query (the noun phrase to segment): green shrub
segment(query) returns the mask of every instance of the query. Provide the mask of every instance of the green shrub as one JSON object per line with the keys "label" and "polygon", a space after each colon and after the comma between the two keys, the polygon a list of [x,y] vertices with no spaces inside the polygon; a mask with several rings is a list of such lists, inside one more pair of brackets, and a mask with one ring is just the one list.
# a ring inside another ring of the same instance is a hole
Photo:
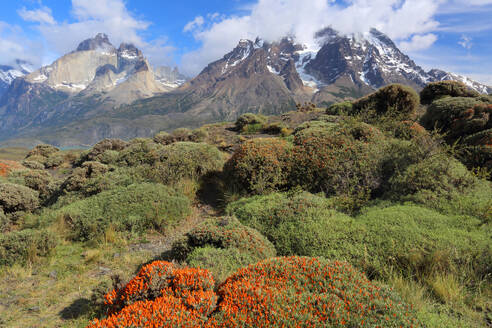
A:
{"label": "green shrub", "polygon": [[111,227],[117,231],[126,231],[140,233],[150,229],[161,230],[178,222],[185,217],[190,214],[190,203],[188,199],[167,186],[156,184],[143,183],[131,185],[127,187],[119,187],[112,190],[102,192],[94,196],[68,205],[50,214],[52,220],[57,217],[62,216],[72,227],[73,239],[84,241],[94,239],[104,234],[107,229]]}
{"label": "green shrub", "polygon": [[104,139],[96,144],[89,150],[81,154],[79,164],[88,161],[97,161],[106,164],[114,164],[116,161],[117,154],[128,146],[128,143],[122,140],[118,139]]}
{"label": "green shrub", "polygon": [[141,138],[137,138],[130,141],[129,145],[125,149],[120,152],[120,156],[118,158],[118,164],[126,166],[135,166],[145,164],[151,165],[155,163],[159,160],[159,152],[164,147],[160,144],[155,143],[152,139]]}
{"label": "green shrub", "polygon": [[[351,218],[344,214],[339,213],[333,210],[334,205],[331,200],[305,192],[300,193],[274,193],[264,196],[258,196],[242,199],[230,204],[226,210],[228,214],[237,216],[242,223],[257,230],[268,238],[274,245],[279,255],[326,256],[330,258],[339,258],[330,256],[330,249],[333,247],[330,234],[334,234],[338,232],[357,233],[352,227],[353,223]],[[347,243],[346,247],[352,247]]]}
{"label": "green shrub", "polygon": [[9,266],[15,263],[25,264],[25,263],[34,261],[38,257],[48,256],[57,244],[56,236],[52,233],[44,230],[23,230],[19,231],[0,234],[0,266],[6,265]]}
{"label": "green shrub", "polygon": [[2,207],[6,213],[10,213],[20,211],[33,211],[39,207],[39,193],[27,187],[19,185],[6,183],[4,184],[0,184],[0,207]]}
{"label": "green shrub", "polygon": [[412,119],[415,115],[419,105],[419,95],[410,87],[397,84],[393,84],[382,88],[375,92],[363,98],[356,100],[352,105],[352,110],[351,114],[359,114],[370,118],[383,116],[397,118],[400,120],[407,120]]}
{"label": "green shrub", "polygon": [[282,134],[283,129],[287,129],[287,126],[284,124],[280,122],[273,122],[275,123],[270,123],[265,125],[262,127],[262,131],[263,133],[273,135],[277,135]]}
{"label": "green shrub", "polygon": [[158,161],[155,165],[151,174],[156,175],[153,180],[167,184],[174,184],[183,179],[190,179],[194,181],[199,181],[201,177],[215,171],[221,171],[225,161],[224,155],[214,146],[204,143],[182,142],[178,142],[165,146],[157,153]]}
{"label": "green shrub", "polygon": [[40,167],[40,169],[44,169],[45,167],[45,163],[47,159],[46,157],[39,155],[30,155],[32,156],[28,156],[24,159],[22,163],[25,163],[29,165],[30,163],[34,163],[36,164],[31,164],[35,167]]}
{"label": "green shrub", "polygon": [[173,137],[171,134],[164,131],[162,131],[158,133],[153,137],[154,142],[165,145],[172,143]]}
{"label": "green shrub", "polygon": [[244,128],[249,125],[257,125],[262,126],[266,121],[263,117],[251,113],[247,113],[242,115],[237,119],[235,123],[235,127],[237,131],[243,131]]}
{"label": "green shrub", "polygon": [[42,144],[38,145],[29,152],[26,157],[27,158],[34,156],[41,156],[47,158],[56,153],[60,151],[60,149],[56,147],[49,145],[45,144]]}
{"label": "green shrub", "polygon": [[6,231],[10,224],[10,221],[5,214],[2,207],[0,207],[0,233],[2,233]]}
{"label": "green shrub", "polygon": [[460,158],[467,166],[472,167],[481,167],[486,168],[492,172],[492,128],[471,135],[467,137],[463,140],[463,144],[466,146],[465,151],[460,157]]}
{"label": "green shrub", "polygon": [[353,206],[357,207],[361,205],[357,200],[358,199],[362,202],[369,197],[371,192],[379,187],[382,178],[381,174],[382,162],[386,145],[386,140],[379,130],[367,124],[358,122],[343,122],[329,129],[317,128],[311,128],[302,130],[295,135],[293,157],[293,165],[291,179],[291,185],[299,185],[310,192],[323,192],[327,195],[346,196],[355,197],[355,202]]}
{"label": "green shrub", "polygon": [[48,172],[41,170],[32,170],[22,173],[24,181],[24,185],[38,192],[40,200],[43,202],[47,201],[53,194],[56,190],[57,186],[52,176]]}
{"label": "green shrub", "polygon": [[419,123],[411,121],[401,121],[395,126],[394,135],[397,138],[406,140],[410,140],[416,138],[420,138],[427,137],[429,134]]}
{"label": "green shrub", "polygon": [[260,194],[271,191],[279,190],[285,187],[288,183],[288,178],[290,171],[292,145],[284,140],[273,138],[260,138],[247,141],[239,146],[231,158],[226,164],[224,168],[225,172],[232,184],[253,194]]}
{"label": "green shrub", "polygon": [[45,162],[44,163],[45,168],[54,168],[58,167],[65,162],[65,158],[63,154],[61,153],[54,153],[47,157]]}
{"label": "green shrub", "polygon": [[410,165],[402,172],[394,176],[390,179],[391,191],[394,197],[401,197],[407,195],[411,195],[422,192],[430,193],[437,197],[445,197],[454,192],[458,192],[462,193],[474,185],[476,180],[470,172],[460,163],[456,160],[443,155],[431,157],[415,164]]}
{"label": "green shrub", "polygon": [[191,142],[204,142],[209,136],[209,134],[206,129],[202,128],[198,128],[198,129],[193,130],[189,138]]}
{"label": "green shrub", "polygon": [[294,130],[294,135],[298,135],[304,130],[310,129],[314,129],[329,130],[334,128],[338,125],[337,124],[333,122],[322,121],[318,120],[314,120],[312,121],[308,121],[301,124],[297,126]]}
{"label": "green shrub", "polygon": [[170,134],[164,131],[160,132],[154,136],[154,142],[164,145],[168,145],[177,142],[203,142],[208,137],[208,133],[205,129],[201,128],[193,130],[193,131],[189,129],[185,128],[180,128],[175,130]]}
{"label": "green shrub", "polygon": [[45,168],[44,164],[41,163],[36,161],[30,160],[23,160],[21,163],[24,167],[35,170],[41,170]]}
{"label": "green shrub", "polygon": [[352,113],[353,107],[352,103],[347,101],[346,102],[336,103],[328,107],[326,111],[326,114],[331,115],[347,115],[351,113]]}
{"label": "green shrub", "polygon": [[[361,250],[359,255],[354,254],[354,259],[369,270],[379,275],[392,267],[396,268],[408,276],[416,275],[424,280],[436,273],[453,273],[464,279],[473,274],[477,283],[490,274],[492,267],[492,250],[489,238],[485,232],[479,228],[480,221],[468,217],[452,216],[445,216],[434,211],[413,205],[398,205],[385,208],[370,208],[356,219],[364,228],[364,233],[357,242]],[[355,237],[346,236],[343,240],[338,240],[341,246],[344,241],[348,242]]]}
{"label": "green shrub", "polygon": [[102,176],[109,171],[109,167],[106,165],[99,162],[93,161],[85,161],[81,167],[75,168],[73,172],[68,176],[62,184],[61,189],[64,193],[71,192],[80,192],[86,195],[91,195],[97,193],[101,191],[93,190],[95,188],[88,187],[89,181],[91,179],[95,179]]}
{"label": "green shrub", "polygon": [[204,268],[210,270],[217,281],[222,281],[230,274],[241,267],[245,266],[276,255],[275,247],[264,237],[257,231],[251,228],[244,226],[234,217],[220,217],[222,218],[210,219],[205,221],[186,234],[183,238],[174,243],[171,251],[175,258],[182,261],[186,261],[190,266]]}
{"label": "green shrub", "polygon": [[461,129],[457,129],[463,118],[475,116],[473,108],[478,105],[482,104],[478,99],[465,97],[447,97],[435,101],[428,107],[427,111],[421,120],[422,125],[428,129],[438,128],[444,133],[448,134],[447,139],[455,140],[466,133]]}
{"label": "green shrub", "polygon": [[424,105],[429,105],[434,101],[446,97],[479,97],[480,95],[478,92],[471,90],[464,84],[460,82],[456,81],[443,81],[439,82],[433,82],[426,85],[420,94],[421,102]]}

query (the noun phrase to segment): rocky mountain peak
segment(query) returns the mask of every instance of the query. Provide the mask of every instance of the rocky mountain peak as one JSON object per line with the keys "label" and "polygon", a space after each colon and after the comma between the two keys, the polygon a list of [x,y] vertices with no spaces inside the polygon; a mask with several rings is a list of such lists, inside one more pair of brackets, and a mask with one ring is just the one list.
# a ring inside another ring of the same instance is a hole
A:
{"label": "rocky mountain peak", "polygon": [[122,43],[119,48],[118,50],[118,54],[122,57],[129,60],[133,60],[141,58],[143,58],[143,53],[134,45],[130,43]]}
{"label": "rocky mountain peak", "polygon": [[82,41],[77,48],[76,51],[87,51],[101,49],[114,49],[114,47],[109,40],[108,36],[106,34],[102,33],[98,33],[94,38],[92,38]]}

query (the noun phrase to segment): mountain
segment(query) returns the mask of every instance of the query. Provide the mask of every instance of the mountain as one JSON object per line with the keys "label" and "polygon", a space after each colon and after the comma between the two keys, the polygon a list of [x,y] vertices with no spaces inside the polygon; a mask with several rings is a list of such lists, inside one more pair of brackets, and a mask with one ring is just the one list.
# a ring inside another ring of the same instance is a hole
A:
{"label": "mountain", "polygon": [[161,66],[157,67],[154,67],[153,72],[154,70],[154,75],[156,80],[165,86],[173,88],[176,88],[184,84],[184,83],[190,79],[186,76],[180,73],[177,67],[172,68],[167,66]]}
{"label": "mountain", "polygon": [[157,94],[170,91],[177,87],[176,80],[174,85],[163,83],[163,79],[158,80],[143,53],[133,45],[124,43],[117,48],[112,45],[106,35],[101,33],[95,37],[81,42],[75,51],[65,55],[49,65],[23,76],[11,83],[0,100],[0,136],[12,136],[26,131],[35,133],[40,128],[65,125],[75,120],[85,119],[124,104],[128,104],[139,99],[151,97]]}
{"label": "mountain", "polygon": [[162,130],[170,130],[180,127],[196,127],[206,123],[233,120],[243,113],[250,112],[268,114],[278,114],[295,109],[295,104],[310,101],[322,106],[335,102],[361,97],[389,83],[401,83],[419,90],[430,82],[449,79],[464,82],[472,89],[485,93],[492,93],[492,88],[458,75],[435,69],[426,72],[399,49],[389,37],[375,29],[365,33],[343,35],[329,27],[317,33],[317,43],[313,45],[300,44],[288,37],[276,42],[266,42],[259,38],[255,40],[241,40],[233,50],[209,65],[196,77],[189,80],[176,69],[161,67],[152,69],[140,50],[130,44],[122,44],[117,50],[103,33],[82,42],[75,51],[64,56],[52,64],[15,81],[0,101],[0,139],[24,138],[24,140],[35,138],[61,146],[90,145],[106,137],[129,138],[148,136]]}
{"label": "mountain", "polygon": [[10,66],[11,65],[0,65],[0,98],[3,94],[9,87],[16,78],[22,77],[32,72],[32,67],[28,62],[20,60],[16,60],[14,65]]}

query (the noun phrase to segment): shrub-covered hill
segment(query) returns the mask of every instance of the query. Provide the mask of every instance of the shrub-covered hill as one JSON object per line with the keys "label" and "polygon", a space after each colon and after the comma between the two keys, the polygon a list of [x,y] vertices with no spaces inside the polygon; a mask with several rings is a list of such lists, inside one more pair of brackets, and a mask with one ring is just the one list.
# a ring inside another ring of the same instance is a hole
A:
{"label": "shrub-covered hill", "polygon": [[118,140],[108,138],[83,151],[64,151],[49,145],[38,145],[17,162],[1,161],[0,171],[0,326],[17,327],[176,327],[242,327],[309,326],[332,327],[484,327],[492,323],[492,200],[491,169],[489,163],[490,97],[470,93],[462,84],[442,82],[428,85],[419,95],[407,88],[394,84],[356,101],[318,108],[306,103],[281,116],[243,115],[235,122],[207,125],[195,130],[178,129],[170,133],[161,132],[150,139]]}

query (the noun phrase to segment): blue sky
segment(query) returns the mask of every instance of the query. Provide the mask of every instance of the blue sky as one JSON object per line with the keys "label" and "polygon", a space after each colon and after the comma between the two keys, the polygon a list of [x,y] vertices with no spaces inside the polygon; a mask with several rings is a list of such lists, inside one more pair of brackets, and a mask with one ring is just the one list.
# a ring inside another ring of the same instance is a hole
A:
{"label": "blue sky", "polygon": [[221,57],[235,46],[240,38],[253,38],[258,35],[268,40],[273,40],[287,34],[294,34],[301,43],[314,44],[313,33],[325,26],[331,26],[345,33],[363,32],[374,26],[386,33],[418,64],[427,69],[438,68],[466,75],[492,86],[492,0],[272,0],[183,0],[179,2],[147,0],[20,0],[16,1],[3,1],[0,5],[0,64],[7,64],[15,58],[25,58],[39,65],[49,63],[61,55],[74,49],[79,42],[100,32],[106,32],[115,46],[124,41],[134,42],[154,64],[178,65],[182,70],[191,75],[198,73],[206,64]]}

